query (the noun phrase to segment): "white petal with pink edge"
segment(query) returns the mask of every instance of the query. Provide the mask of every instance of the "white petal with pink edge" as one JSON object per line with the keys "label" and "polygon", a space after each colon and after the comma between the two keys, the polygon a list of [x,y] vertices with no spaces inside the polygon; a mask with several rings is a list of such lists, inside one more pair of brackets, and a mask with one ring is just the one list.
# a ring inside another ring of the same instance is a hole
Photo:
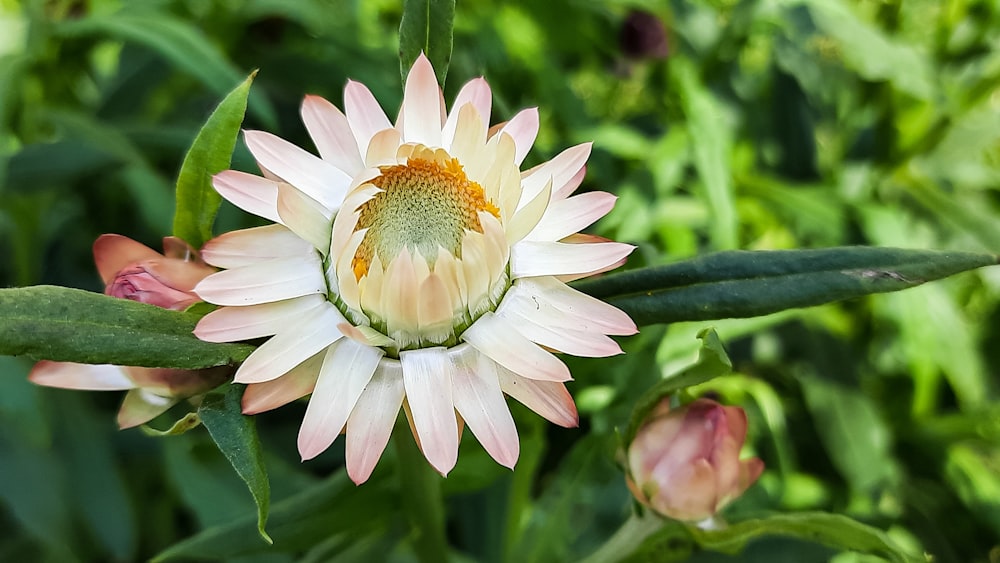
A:
{"label": "white petal with pink edge", "polygon": [[307,242],[324,256],[328,254],[330,246],[332,214],[318,202],[287,183],[280,183],[277,205],[279,215],[286,226],[298,236]]}
{"label": "white petal with pink edge", "polygon": [[448,351],[457,369],[452,378],[453,396],[455,407],[467,425],[489,454],[499,463],[509,468],[513,468],[519,456],[519,440],[515,425],[499,384],[497,364],[468,345],[461,345]]}
{"label": "white petal with pink edge", "polygon": [[523,278],[510,288],[497,308],[498,312],[512,310],[538,323],[547,326],[614,335],[629,335],[637,333],[637,327],[627,314],[607,303],[572,288],[552,277]]}
{"label": "white petal with pink edge", "polygon": [[124,390],[136,387],[135,383],[127,376],[125,369],[120,366],[105,364],[97,365],[43,360],[36,363],[29,374],[28,379],[36,384],[51,387],[81,390]]}
{"label": "white petal with pink edge", "polygon": [[522,180],[523,194],[518,206],[520,208],[533,198],[551,178],[553,195],[561,193],[562,188],[570,182],[584,166],[591,152],[592,143],[584,143],[565,150],[551,160],[522,173]]}
{"label": "white petal with pink edge", "polygon": [[530,233],[524,239],[529,240],[558,241],[589,226],[609,212],[613,207],[617,199],[614,195],[604,192],[589,192],[565,199],[557,200],[550,202],[543,216]]}
{"label": "white petal with pink edge", "polygon": [[363,162],[355,139],[346,116],[334,105],[322,97],[311,95],[306,95],[302,104],[301,111],[302,119],[322,158],[352,177],[364,168]]}
{"label": "white petal with pink edge", "polygon": [[455,138],[456,130],[459,125],[459,115],[463,107],[467,104],[471,104],[477,111],[483,131],[488,130],[492,103],[492,95],[488,83],[481,77],[467,82],[459,92],[455,99],[442,131],[442,146],[450,152]]}
{"label": "white petal with pink edge", "polygon": [[597,270],[618,262],[630,254],[635,247],[624,243],[610,242],[575,244],[546,241],[532,241],[522,240],[511,248],[510,266],[511,274],[514,278],[575,274]]}
{"label": "white petal with pink edge", "polygon": [[430,147],[442,147],[441,133],[443,122],[441,92],[435,76],[434,70],[426,56],[422,54],[415,60],[408,74],[404,90],[404,98],[399,118],[402,122],[403,143],[418,143]]}
{"label": "white petal with pink edge", "polygon": [[513,326],[507,320],[497,316],[490,312],[486,312],[461,335],[462,339],[499,364],[525,377],[542,380],[561,382],[573,379],[566,365],[554,355],[546,351],[526,338]]}
{"label": "white petal with pink edge", "polygon": [[285,140],[272,134],[260,131],[247,130],[244,134],[245,141],[252,154],[262,167],[317,201],[331,211],[337,211],[351,181],[351,177],[331,164]]}
{"label": "white petal with pink edge", "polygon": [[392,125],[381,107],[368,88],[359,82],[349,80],[344,92],[344,100],[345,114],[355,137],[360,155],[367,155],[369,148],[369,144],[374,135],[381,131],[392,128]]}
{"label": "white petal with pink edge", "polygon": [[364,392],[358,400],[347,422],[346,455],[346,464],[349,477],[357,484],[365,482],[370,476],[388,442],[404,397],[404,389],[401,364],[398,360],[383,359]]}
{"label": "white petal with pink edge", "polygon": [[276,181],[258,176],[234,170],[227,170],[216,174],[213,178],[213,187],[221,196],[234,205],[247,212],[277,223],[282,223],[277,211],[278,186]]}
{"label": "white petal with pink edge", "polygon": [[193,333],[200,339],[210,342],[233,342],[273,335],[297,323],[300,316],[313,309],[326,306],[327,300],[321,295],[315,294],[276,302],[242,307],[226,307],[210,312],[199,321]]}
{"label": "white petal with pink edge", "polygon": [[446,348],[439,347],[405,351],[399,353],[403,372],[403,382],[415,429],[425,456],[434,468],[443,475],[447,475],[457,461],[459,435],[452,394],[452,379],[455,368]]}
{"label": "white petal with pink edge", "polygon": [[532,320],[533,316],[524,316],[509,310],[502,311],[498,309],[497,316],[505,319],[522,335],[531,341],[556,351],[582,357],[606,357],[623,353],[620,346],[604,334],[599,332],[587,332],[564,327],[554,327]]}
{"label": "white petal with pink edge", "polygon": [[514,159],[515,163],[520,166],[531,148],[537,136],[539,128],[539,114],[537,108],[526,108],[518,113],[499,130],[499,133],[505,133],[511,136],[515,143],[516,149]]}
{"label": "white petal with pink edge", "polygon": [[201,251],[202,258],[211,265],[222,268],[234,268],[251,265],[262,261],[299,255],[306,256],[313,252],[312,246],[287,228],[279,224],[276,224],[224,233],[208,241]]}
{"label": "white petal with pink edge", "polygon": [[242,414],[252,415],[271,410],[301,398],[313,392],[325,354],[325,350],[310,357],[280,377],[266,382],[251,384],[247,386],[242,398]]}
{"label": "white petal with pink edge", "polygon": [[522,377],[500,366],[498,370],[500,387],[504,392],[544,418],[560,426],[569,428],[578,426],[579,422],[577,410],[571,396],[563,383],[547,381],[538,381]]}
{"label": "white petal with pink edge", "polygon": [[274,379],[286,373],[343,336],[336,325],[346,320],[332,304],[327,303],[322,306],[302,313],[295,324],[278,333],[254,351],[243,363],[235,374],[234,381],[238,383],[258,383]]}
{"label": "white petal with pink edge", "polygon": [[326,292],[326,283],[321,262],[317,253],[309,256],[272,260],[216,273],[207,277],[196,286],[194,290],[203,300],[219,305],[234,306],[252,305],[277,301],[313,294],[321,294]]}
{"label": "white petal with pink edge", "polygon": [[327,449],[342,431],[359,398],[370,381],[384,353],[381,349],[367,346],[346,338],[340,340],[328,349],[314,390],[302,422],[298,438],[298,448],[303,460],[311,459]]}

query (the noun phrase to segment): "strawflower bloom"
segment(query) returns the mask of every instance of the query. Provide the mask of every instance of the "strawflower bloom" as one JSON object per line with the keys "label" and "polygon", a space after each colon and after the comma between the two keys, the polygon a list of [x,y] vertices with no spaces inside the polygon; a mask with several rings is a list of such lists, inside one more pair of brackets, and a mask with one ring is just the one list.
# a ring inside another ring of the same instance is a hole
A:
{"label": "strawflower bloom", "polygon": [[[193,370],[120,366],[107,364],[95,365],[66,362],[42,361],[33,366],[28,379],[43,386],[83,390],[128,390],[118,415],[118,426],[123,429],[146,423],[182,400],[205,392],[224,382],[230,371],[227,367]],[[99,237],[93,245],[95,264],[106,287],[105,294],[115,297],[147,303],[166,309],[182,310],[201,300],[192,290],[196,284],[215,270],[204,263],[194,249],[176,237],[164,237],[164,255],[122,235],[106,234]]]}
{"label": "strawflower bloom", "polygon": [[739,455],[747,433],[746,413],[739,407],[725,406],[708,399],[698,399],[678,409],[670,409],[668,399],[658,405],[639,429],[627,452],[628,475],[627,482],[637,500],[662,515],[681,520],[699,521],[712,517],[727,504],[738,497],[757,480],[765,466],[758,457],[740,461]]}
{"label": "strawflower bloom", "polygon": [[206,244],[202,254],[208,263],[226,269],[203,280],[195,290],[206,301],[224,306],[203,318],[195,332],[203,340],[226,342],[272,336],[239,367],[234,381],[249,384],[242,403],[245,414],[266,411],[312,393],[297,440],[302,459],[314,458],[345,431],[347,471],[356,484],[367,480],[386,445],[401,405],[426,459],[443,475],[455,466],[463,421],[497,462],[512,468],[519,454],[518,434],[504,397],[504,392],[554,423],[568,427],[578,424],[577,412],[564,384],[572,376],[553,351],[600,358],[622,352],[609,335],[635,334],[635,324],[620,310],[568,287],[564,282],[618,267],[634,247],[577,233],[610,211],[616,198],[600,191],[570,197],[582,180],[591,145],[574,146],[538,167],[523,172],[518,169],[538,133],[537,109],[522,110],[509,122],[489,128],[491,91],[482,77],[465,84],[448,114],[430,62],[421,54],[408,75],[399,117],[393,125],[366,87],[350,80],[344,91],[345,113],[320,97],[306,96],[301,115],[321,157],[316,156],[266,132],[245,131],[245,139],[265,177],[229,170],[216,175],[213,186],[231,203],[277,224],[223,234]]}

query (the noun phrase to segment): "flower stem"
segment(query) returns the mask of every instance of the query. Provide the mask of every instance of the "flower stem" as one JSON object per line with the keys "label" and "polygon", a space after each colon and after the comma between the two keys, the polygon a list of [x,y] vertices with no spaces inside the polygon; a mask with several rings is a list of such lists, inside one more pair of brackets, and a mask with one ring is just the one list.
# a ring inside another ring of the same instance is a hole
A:
{"label": "flower stem", "polygon": [[411,527],[411,542],[418,559],[423,563],[440,563],[448,561],[448,545],[445,532],[445,515],[440,483],[441,478],[428,463],[412,438],[411,433],[403,416],[392,436],[398,458],[398,467],[401,484],[403,507]]}
{"label": "flower stem", "polygon": [[637,547],[647,538],[663,526],[663,520],[646,511],[643,516],[633,513],[628,519],[608,540],[589,556],[580,563],[614,563],[625,559],[634,552]]}

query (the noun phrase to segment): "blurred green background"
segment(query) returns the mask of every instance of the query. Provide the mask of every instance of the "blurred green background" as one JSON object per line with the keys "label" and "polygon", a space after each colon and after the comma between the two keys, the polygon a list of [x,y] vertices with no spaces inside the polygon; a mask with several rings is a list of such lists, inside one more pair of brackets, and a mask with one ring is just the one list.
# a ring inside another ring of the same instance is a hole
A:
{"label": "blurred green background", "polygon": [[[593,140],[596,146],[583,187],[616,193],[619,205],[592,231],[640,246],[628,266],[665,263],[715,250],[801,248],[859,244],[998,252],[1000,242],[1000,5],[992,1],[876,0],[458,1],[453,59],[445,92],[449,101],[466,80],[483,74],[493,87],[495,122],[527,106],[540,106],[541,132],[526,167],[543,161],[571,144]],[[762,480],[726,512],[733,519],[773,511],[824,510],[846,514],[886,530],[900,546],[943,563],[1000,562],[1000,345],[1000,269],[987,269],[898,293],[753,319],[649,327],[624,342],[628,356],[599,360],[570,359],[582,427],[570,430],[552,427],[518,405],[512,405],[522,437],[521,461],[513,473],[496,465],[468,435],[453,473],[444,482],[450,540],[458,556],[481,561],[574,561],[598,547],[632,510],[621,473],[614,463],[615,433],[644,389],[694,360],[698,330],[712,324],[726,343],[738,373],[703,385],[698,391],[747,408],[751,426],[748,449],[768,464]],[[270,131],[312,149],[297,112],[304,93],[320,94],[339,105],[347,78],[364,81],[393,116],[401,98],[397,33],[402,7],[400,0],[134,0],[0,2],[0,286],[55,284],[102,291],[89,248],[99,233],[122,233],[156,248],[171,226],[173,185],[183,154],[214,105],[252,69],[259,68],[245,127]],[[312,462],[299,464],[294,439],[305,406],[295,404],[259,417],[275,503],[274,548],[254,536],[252,498],[202,429],[174,438],[153,438],[113,426],[119,395],[35,388],[25,380],[31,361],[0,356],[0,561],[130,561],[147,559],[182,539],[202,534],[187,556],[244,561],[412,560],[391,447],[370,483],[357,489],[343,478],[343,440]],[[738,556],[696,552],[695,561],[848,562],[876,560],[796,540],[762,539]],[[252,225],[254,220],[225,203],[216,232]],[[232,166],[253,171],[253,161],[240,143]]]}

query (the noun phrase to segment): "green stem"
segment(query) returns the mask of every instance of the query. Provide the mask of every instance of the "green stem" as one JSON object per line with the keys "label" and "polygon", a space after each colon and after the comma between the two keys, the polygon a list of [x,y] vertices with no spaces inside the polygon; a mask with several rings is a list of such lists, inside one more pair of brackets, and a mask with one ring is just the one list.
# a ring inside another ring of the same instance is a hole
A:
{"label": "green stem", "polygon": [[405,418],[401,417],[392,436],[398,458],[398,469],[401,483],[403,507],[411,527],[411,541],[418,560],[424,563],[442,563],[448,561],[448,545],[445,532],[445,514],[440,484],[441,478],[428,463],[414,441]]}
{"label": "green stem", "polygon": [[580,563],[615,563],[623,560],[633,553],[638,546],[648,537],[663,527],[664,523],[662,519],[654,515],[648,510],[642,515],[633,513],[625,523],[599,548]]}

